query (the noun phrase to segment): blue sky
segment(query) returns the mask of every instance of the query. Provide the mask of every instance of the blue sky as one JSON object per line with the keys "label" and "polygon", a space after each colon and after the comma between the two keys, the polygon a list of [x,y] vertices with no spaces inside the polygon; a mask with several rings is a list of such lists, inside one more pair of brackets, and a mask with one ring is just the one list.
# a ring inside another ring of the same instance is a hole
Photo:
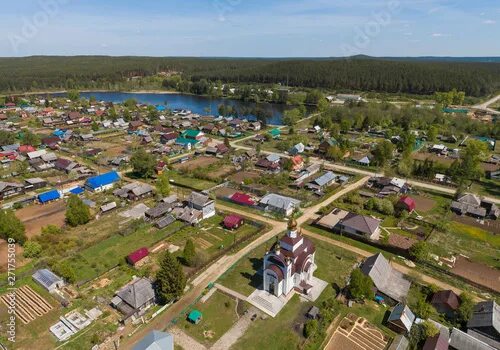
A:
{"label": "blue sky", "polygon": [[57,55],[95,54],[104,55],[189,56],[297,57],[323,57],[362,54],[377,56],[500,56],[500,0],[253,0],[136,0],[23,0],[4,4],[0,13],[0,56]]}

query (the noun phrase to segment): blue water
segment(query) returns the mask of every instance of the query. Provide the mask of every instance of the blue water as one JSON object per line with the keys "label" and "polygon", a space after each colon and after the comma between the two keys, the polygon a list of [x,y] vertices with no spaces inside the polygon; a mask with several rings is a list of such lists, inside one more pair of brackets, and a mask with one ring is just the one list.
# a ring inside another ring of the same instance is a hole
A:
{"label": "blue water", "polygon": [[245,102],[243,101],[192,95],[178,94],[140,93],[110,92],[81,92],[80,96],[88,99],[91,95],[99,101],[103,101],[115,103],[122,103],[128,99],[132,98],[143,104],[160,105],[164,105],[169,109],[185,109],[201,115],[218,115],[218,107],[220,104],[231,105],[239,112],[239,116],[252,120],[256,120],[255,116],[250,113],[256,106],[262,110],[266,111],[269,116],[266,120],[268,124],[282,125],[282,117],[285,110],[292,107],[277,104]]}

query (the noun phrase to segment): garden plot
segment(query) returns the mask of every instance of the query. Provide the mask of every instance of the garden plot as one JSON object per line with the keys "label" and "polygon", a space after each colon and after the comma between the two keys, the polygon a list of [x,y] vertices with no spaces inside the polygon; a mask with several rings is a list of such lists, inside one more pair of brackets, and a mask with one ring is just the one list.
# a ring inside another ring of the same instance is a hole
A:
{"label": "garden plot", "polygon": [[66,206],[64,201],[59,200],[54,202],[43,205],[32,205],[15,211],[15,215],[22,221],[26,229],[26,235],[30,238],[41,233],[41,228],[50,224],[60,227],[64,226]]}
{"label": "garden plot", "polygon": [[29,286],[25,285],[16,290],[14,293],[15,298],[8,294],[3,294],[0,298],[7,307],[13,303],[15,303],[16,309],[16,316],[25,324],[27,324],[46,314],[54,308],[42,297]]}
{"label": "garden plot", "polygon": [[211,165],[219,162],[220,160],[214,157],[207,157],[203,156],[201,157],[196,157],[186,162],[182,163],[178,163],[174,165],[173,166],[174,169],[187,170],[193,170],[195,169],[207,167]]}
{"label": "garden plot", "polygon": [[336,349],[349,350],[384,350],[389,340],[382,331],[370,324],[366,319],[350,314],[343,319],[325,348],[325,350],[332,350]]}

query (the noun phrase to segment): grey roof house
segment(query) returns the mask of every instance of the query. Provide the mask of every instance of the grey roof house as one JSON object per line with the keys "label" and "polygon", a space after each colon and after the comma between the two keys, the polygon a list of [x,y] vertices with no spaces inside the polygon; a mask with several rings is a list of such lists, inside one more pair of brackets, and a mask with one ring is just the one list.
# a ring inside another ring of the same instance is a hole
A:
{"label": "grey roof house", "polygon": [[137,318],[143,315],[148,308],[154,304],[155,300],[155,293],[151,281],[146,278],[141,278],[134,281],[117,292],[116,296],[111,301],[111,305],[121,312],[124,316],[122,320],[123,322],[127,322],[131,318]]}
{"label": "grey roof house", "polygon": [[393,269],[388,260],[380,253],[379,253],[366,259],[360,266],[362,272],[371,278],[378,292],[398,302],[402,302],[405,300],[410,288],[411,282],[405,279],[402,273]]}
{"label": "grey roof house", "polygon": [[211,199],[208,195],[202,193],[196,192],[192,192],[187,200],[188,207],[202,212],[202,219],[206,219],[211,217],[216,214],[215,205],[215,201]]}
{"label": "grey roof house", "polygon": [[497,350],[496,348],[476,338],[471,335],[464,332],[456,328],[453,328],[450,335],[449,349],[454,350]]}
{"label": "grey roof house", "polygon": [[472,316],[467,324],[467,333],[488,344],[497,348],[500,348],[500,306],[493,300],[488,300],[490,301],[479,302],[474,308]]}
{"label": "grey roof house", "polygon": [[261,207],[262,207],[266,210],[272,211],[280,213],[285,216],[291,215],[295,209],[295,208],[299,208],[301,201],[293,198],[271,193],[272,194],[268,194],[261,199],[259,203]]}

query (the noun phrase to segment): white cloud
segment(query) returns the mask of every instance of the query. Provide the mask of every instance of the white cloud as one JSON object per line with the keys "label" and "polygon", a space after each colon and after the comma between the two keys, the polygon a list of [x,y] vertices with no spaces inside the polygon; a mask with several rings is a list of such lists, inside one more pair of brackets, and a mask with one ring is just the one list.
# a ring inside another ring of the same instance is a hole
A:
{"label": "white cloud", "polygon": [[431,36],[436,38],[443,37],[449,37],[450,35],[451,34],[439,33],[432,33]]}
{"label": "white cloud", "polygon": [[489,25],[494,24],[496,24],[496,21],[494,20],[489,19],[485,20],[481,23]]}

